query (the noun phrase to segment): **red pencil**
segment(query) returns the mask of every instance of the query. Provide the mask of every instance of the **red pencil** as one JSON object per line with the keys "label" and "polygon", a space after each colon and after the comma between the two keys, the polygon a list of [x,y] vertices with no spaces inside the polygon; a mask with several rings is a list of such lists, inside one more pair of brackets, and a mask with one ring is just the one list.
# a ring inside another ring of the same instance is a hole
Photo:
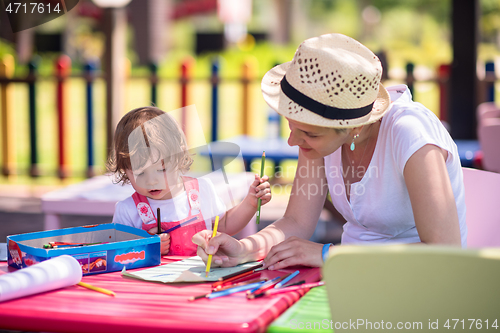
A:
{"label": "red pencil", "polygon": [[239,282],[233,284],[229,284],[224,286],[220,286],[214,289],[213,291],[220,291],[243,285],[249,284],[262,281],[267,281],[267,278],[256,278],[248,280]]}
{"label": "red pencil", "polygon": [[212,284],[212,288],[215,288],[221,285],[223,285],[229,282],[236,280],[254,273],[256,270],[262,267],[263,263],[260,263],[254,266],[250,267],[249,267],[239,272],[228,275],[218,279],[220,280]]}
{"label": "red pencil", "polygon": [[[256,276],[258,275],[250,274],[236,280],[233,280],[229,282],[218,286],[214,288],[211,289],[214,291],[218,291],[224,288],[227,288],[236,284],[239,284],[247,281],[250,280],[256,279]],[[257,276],[260,277],[260,275]]]}
{"label": "red pencil", "polygon": [[[258,278],[251,280],[242,282],[229,285],[226,286],[221,289],[215,290],[215,289],[211,292],[216,292],[230,289],[232,288],[250,284],[254,284],[254,283],[263,281],[267,281],[267,278]],[[192,296],[187,300],[192,301],[204,298],[205,298],[212,293],[207,293],[209,294],[204,294],[196,296]]]}

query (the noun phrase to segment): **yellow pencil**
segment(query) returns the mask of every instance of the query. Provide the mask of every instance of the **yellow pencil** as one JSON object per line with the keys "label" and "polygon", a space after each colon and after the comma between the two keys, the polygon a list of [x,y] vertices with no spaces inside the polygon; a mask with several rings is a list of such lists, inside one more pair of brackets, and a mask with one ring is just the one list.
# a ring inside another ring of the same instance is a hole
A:
{"label": "yellow pencil", "polygon": [[90,284],[82,282],[79,282],[78,285],[89,289],[92,290],[106,294],[111,296],[115,296],[115,293],[112,291],[99,287],[94,286]]}
{"label": "yellow pencil", "polygon": [[[213,239],[216,235],[218,226],[219,219],[219,217],[217,214],[215,221],[212,237]],[[210,268],[212,259],[212,255],[210,254],[208,257],[208,259],[206,269],[206,276],[207,278],[210,271]]]}

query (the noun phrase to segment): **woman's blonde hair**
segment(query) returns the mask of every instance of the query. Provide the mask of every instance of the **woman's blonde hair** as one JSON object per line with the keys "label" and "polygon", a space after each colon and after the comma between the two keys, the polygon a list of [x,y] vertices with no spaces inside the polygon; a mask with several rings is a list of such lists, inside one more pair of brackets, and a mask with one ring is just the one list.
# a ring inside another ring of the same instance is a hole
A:
{"label": "woman's blonde hair", "polygon": [[118,183],[129,183],[130,181],[125,171],[144,166],[149,161],[155,163],[162,159],[164,160],[165,167],[169,166],[184,173],[188,171],[193,161],[187,149],[186,137],[178,124],[172,116],[156,107],[141,107],[130,111],[121,119],[116,128],[114,136],[113,148],[109,156],[107,166],[108,171],[116,175],[115,180]]}

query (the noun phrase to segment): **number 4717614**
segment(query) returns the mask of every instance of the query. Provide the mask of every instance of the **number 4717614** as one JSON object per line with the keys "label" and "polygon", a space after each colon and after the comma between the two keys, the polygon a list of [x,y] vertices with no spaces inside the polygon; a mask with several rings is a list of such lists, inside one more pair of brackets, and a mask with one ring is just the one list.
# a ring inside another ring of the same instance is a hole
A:
{"label": "number 4717614", "polygon": [[469,325],[468,329],[482,329],[483,327],[486,329],[493,328],[498,329],[497,319],[490,323],[488,319],[485,320],[477,319],[466,319],[468,320],[462,319],[463,320],[457,319],[448,319],[443,326],[449,329],[466,329]]}
{"label": "number 4717614", "polygon": [[58,2],[52,9],[50,3],[45,4],[40,2],[41,3],[33,3],[9,3],[6,8],[6,12],[17,14],[18,13],[29,13],[34,14],[38,12],[39,14],[56,12],[60,13],[61,10]]}

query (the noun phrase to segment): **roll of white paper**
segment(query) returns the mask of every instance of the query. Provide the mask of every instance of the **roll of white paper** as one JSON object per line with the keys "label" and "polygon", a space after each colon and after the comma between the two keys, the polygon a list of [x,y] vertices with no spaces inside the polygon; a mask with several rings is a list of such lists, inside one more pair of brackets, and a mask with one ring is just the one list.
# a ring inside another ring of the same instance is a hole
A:
{"label": "roll of white paper", "polygon": [[47,260],[32,266],[10,273],[1,275],[0,278],[0,302],[8,300],[38,293],[61,288],[76,284],[82,280],[82,270],[78,261],[70,255],[61,255],[61,256]]}

